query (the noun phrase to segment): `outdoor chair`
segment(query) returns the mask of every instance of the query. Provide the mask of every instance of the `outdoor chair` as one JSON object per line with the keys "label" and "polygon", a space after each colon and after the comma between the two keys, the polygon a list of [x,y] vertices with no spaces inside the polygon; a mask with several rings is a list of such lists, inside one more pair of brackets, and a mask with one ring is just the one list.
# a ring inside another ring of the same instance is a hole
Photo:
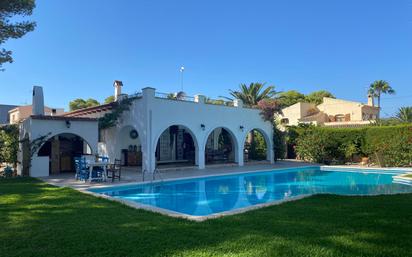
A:
{"label": "outdoor chair", "polygon": [[117,159],[115,159],[114,163],[107,171],[107,178],[111,178],[112,179],[112,183],[115,179],[118,179],[120,182],[121,176],[121,160]]}
{"label": "outdoor chair", "polygon": [[89,170],[87,169],[86,160],[84,157],[76,157],[74,158],[76,174],[75,175],[76,180],[86,181],[89,177]]}

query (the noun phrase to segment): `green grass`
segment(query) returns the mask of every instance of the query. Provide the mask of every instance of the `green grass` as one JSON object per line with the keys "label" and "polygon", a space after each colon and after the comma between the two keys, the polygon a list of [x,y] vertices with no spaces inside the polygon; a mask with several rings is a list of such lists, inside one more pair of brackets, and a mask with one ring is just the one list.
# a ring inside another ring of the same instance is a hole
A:
{"label": "green grass", "polygon": [[412,178],[412,174],[407,174],[406,177],[411,178]]}
{"label": "green grass", "polygon": [[31,178],[0,179],[0,256],[8,257],[41,256],[175,256],[350,256],[412,256],[412,194],[402,195],[363,197],[348,197],[328,195],[321,195],[260,209],[242,214],[215,219],[199,223],[165,216],[141,210],[137,210],[118,203],[83,194],[71,189],[54,187]]}

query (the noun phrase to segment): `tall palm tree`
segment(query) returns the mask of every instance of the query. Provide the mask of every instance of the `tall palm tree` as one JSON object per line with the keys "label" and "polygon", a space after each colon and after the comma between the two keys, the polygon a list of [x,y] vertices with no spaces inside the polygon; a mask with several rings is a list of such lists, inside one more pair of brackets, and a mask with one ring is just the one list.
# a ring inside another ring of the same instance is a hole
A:
{"label": "tall palm tree", "polygon": [[376,80],[369,86],[368,93],[374,97],[376,97],[378,101],[378,107],[381,107],[380,103],[381,95],[382,94],[395,94],[395,90],[391,87],[387,81],[383,80]]}
{"label": "tall palm tree", "polygon": [[[274,97],[277,93],[274,86],[269,86],[265,88],[265,83],[258,83],[260,82],[254,83],[253,82],[248,85],[244,84],[240,84],[239,91],[233,90],[229,90],[230,95],[236,99],[241,99],[244,104],[252,106],[256,106],[259,102],[264,99],[268,99]],[[253,131],[251,131],[247,139],[249,144],[253,142],[255,137]],[[231,99],[226,97],[227,99]]]}
{"label": "tall palm tree", "polygon": [[270,98],[274,97],[277,93],[274,86],[269,86],[265,88],[265,83],[251,83],[248,85],[244,84],[240,84],[239,88],[240,90],[239,91],[235,90],[229,90],[230,95],[235,98],[238,99],[242,100],[244,104],[253,106],[257,105],[259,101]]}
{"label": "tall palm tree", "polygon": [[403,122],[412,122],[412,107],[400,107],[396,115],[396,118]]}

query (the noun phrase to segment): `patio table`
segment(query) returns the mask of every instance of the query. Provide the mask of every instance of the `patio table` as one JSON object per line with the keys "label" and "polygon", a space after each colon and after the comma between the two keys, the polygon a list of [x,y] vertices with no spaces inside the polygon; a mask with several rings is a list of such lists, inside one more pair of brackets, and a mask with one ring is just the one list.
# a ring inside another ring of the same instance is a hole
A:
{"label": "patio table", "polygon": [[93,178],[92,175],[93,174],[92,172],[94,167],[99,167],[103,168],[103,180],[106,181],[107,177],[107,167],[112,164],[106,162],[100,162],[90,161],[92,162],[88,162],[87,164],[89,168],[89,182],[92,182],[94,180],[101,179],[96,177]]}

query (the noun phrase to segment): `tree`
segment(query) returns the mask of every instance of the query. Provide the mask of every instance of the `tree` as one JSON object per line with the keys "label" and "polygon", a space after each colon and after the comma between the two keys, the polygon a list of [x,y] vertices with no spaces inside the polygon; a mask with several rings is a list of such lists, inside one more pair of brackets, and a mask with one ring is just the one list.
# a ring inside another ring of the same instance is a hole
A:
{"label": "tree", "polygon": [[19,126],[15,124],[11,125],[0,126],[0,163],[4,162],[13,164],[14,169],[16,169],[17,163],[17,156],[19,144]]}
{"label": "tree", "polygon": [[412,122],[412,107],[400,107],[396,115],[396,118],[400,120],[402,122]]}
{"label": "tree", "polygon": [[369,86],[368,93],[374,97],[376,97],[378,101],[378,107],[381,107],[380,103],[381,95],[384,94],[395,94],[395,90],[391,87],[387,81],[383,80],[376,80]]}
{"label": "tree", "polygon": [[[241,84],[239,87],[240,89],[239,91],[233,90],[229,90],[231,96],[237,99],[238,99],[242,100],[244,104],[248,105],[255,106],[259,103],[258,102],[264,99],[268,99],[274,97],[277,93],[274,86],[269,86],[265,88],[265,83],[250,83],[249,86],[245,84]],[[228,99],[232,100],[232,99],[225,97]]]}
{"label": "tree", "polygon": [[111,103],[115,101],[115,97],[113,95],[111,96],[110,96],[106,98],[105,97],[104,104],[106,104]]}
{"label": "tree", "polygon": [[[240,99],[245,104],[251,106],[257,106],[260,101],[267,99],[273,98],[277,93],[274,86],[269,86],[265,89],[265,83],[260,83],[250,83],[249,86],[245,84],[240,84],[239,89],[241,90],[237,91],[233,90],[229,90],[231,96],[236,99]],[[250,136],[248,137],[249,143],[253,142],[254,138],[254,134],[250,132]],[[225,97],[226,98],[232,100],[232,99]]]}
{"label": "tree", "polygon": [[305,99],[305,95],[295,90],[291,90],[287,91],[279,93],[278,101],[281,108],[289,107],[290,106],[299,102],[303,102]]}
{"label": "tree", "polygon": [[322,103],[323,103],[323,98],[326,97],[335,98],[335,96],[331,93],[327,91],[323,90],[319,90],[321,91],[316,91],[309,94],[305,96],[305,102],[313,103],[314,104],[318,105]]}
{"label": "tree", "polygon": [[96,106],[100,105],[100,104],[97,100],[90,98],[86,100],[79,98],[70,102],[69,105],[70,111],[72,111],[85,108]]}
{"label": "tree", "polygon": [[258,102],[258,106],[261,110],[261,113],[260,113],[262,117],[265,121],[269,121],[273,122],[274,120],[274,115],[277,113],[281,113],[281,109],[277,99],[264,99]]}
{"label": "tree", "polygon": [[[15,16],[21,17],[30,16],[35,6],[34,0],[6,0],[0,2],[0,45],[4,43],[11,38],[16,39],[20,38],[29,32],[34,30],[36,23],[27,21],[16,21]],[[0,52],[0,70],[3,71],[2,66],[3,63],[13,63],[12,52],[1,47]]]}

